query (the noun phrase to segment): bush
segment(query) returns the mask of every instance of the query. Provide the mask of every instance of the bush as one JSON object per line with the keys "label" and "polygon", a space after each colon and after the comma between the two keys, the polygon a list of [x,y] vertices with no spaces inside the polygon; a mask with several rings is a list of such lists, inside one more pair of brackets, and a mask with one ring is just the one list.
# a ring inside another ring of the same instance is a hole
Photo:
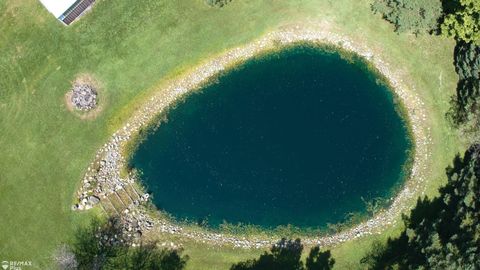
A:
{"label": "bush", "polygon": [[438,29],[438,22],[443,13],[441,0],[375,0],[371,7],[374,12],[382,14],[383,18],[395,25],[395,32],[411,32],[415,34],[424,33],[430,33]]}

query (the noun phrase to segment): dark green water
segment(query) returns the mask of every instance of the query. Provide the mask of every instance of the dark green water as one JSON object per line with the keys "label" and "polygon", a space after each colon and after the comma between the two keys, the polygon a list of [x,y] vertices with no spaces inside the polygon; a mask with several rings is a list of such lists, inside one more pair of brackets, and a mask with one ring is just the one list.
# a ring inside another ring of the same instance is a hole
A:
{"label": "dark green water", "polygon": [[223,222],[256,224],[266,227],[290,224],[301,227],[322,227],[329,223],[341,222],[347,213],[366,210],[362,199],[391,195],[392,189],[403,181],[403,167],[408,159],[407,152],[411,147],[408,131],[395,109],[393,96],[386,87],[377,84],[375,75],[368,72],[364,64],[346,62],[336,53],[326,53],[314,48],[297,47],[249,61],[239,68],[220,77],[218,82],[188,97],[167,113],[168,120],[142,142],[130,161],[131,165],[143,171],[143,179],[157,206],[180,219],[198,220],[207,218],[212,227]]}

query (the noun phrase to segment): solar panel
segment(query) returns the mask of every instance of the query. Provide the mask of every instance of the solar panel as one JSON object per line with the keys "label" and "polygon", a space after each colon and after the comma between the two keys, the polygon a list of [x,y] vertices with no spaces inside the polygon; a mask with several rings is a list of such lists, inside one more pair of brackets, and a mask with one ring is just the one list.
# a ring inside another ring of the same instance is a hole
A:
{"label": "solar panel", "polygon": [[67,25],[70,25],[76,19],[81,15],[96,1],[94,0],[81,0],[76,3],[59,18],[61,21]]}

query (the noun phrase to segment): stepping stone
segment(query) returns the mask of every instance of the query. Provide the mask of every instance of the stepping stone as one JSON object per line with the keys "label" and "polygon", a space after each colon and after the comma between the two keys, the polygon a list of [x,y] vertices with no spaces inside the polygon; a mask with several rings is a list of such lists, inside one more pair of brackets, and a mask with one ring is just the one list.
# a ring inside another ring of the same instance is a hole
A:
{"label": "stepping stone", "polygon": [[116,193],[112,193],[112,194],[108,196],[108,198],[118,213],[121,213],[126,207],[122,201],[120,199]]}
{"label": "stepping stone", "polygon": [[129,185],[124,188],[125,190],[132,200],[136,200],[140,199],[140,195],[137,193],[132,185]]}
{"label": "stepping stone", "polygon": [[108,215],[112,216],[118,214],[118,213],[112,204],[108,199],[103,199],[100,204],[104,210],[107,214]]}
{"label": "stepping stone", "polygon": [[124,189],[117,190],[117,194],[120,199],[126,207],[131,206],[129,205],[133,204],[133,201],[128,194]]}

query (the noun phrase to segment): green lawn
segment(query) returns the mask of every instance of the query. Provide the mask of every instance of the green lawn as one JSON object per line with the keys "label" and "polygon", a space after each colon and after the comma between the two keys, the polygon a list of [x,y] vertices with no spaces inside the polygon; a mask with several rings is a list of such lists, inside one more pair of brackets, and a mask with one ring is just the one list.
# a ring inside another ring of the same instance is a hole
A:
{"label": "green lawn", "polygon": [[[371,13],[368,0],[235,0],[223,9],[210,8],[201,0],[186,0],[98,1],[92,12],[70,27],[64,27],[42,7],[38,0],[0,0],[0,254],[0,260],[30,260],[40,269],[47,268],[51,262],[50,257],[56,246],[70,238],[76,226],[87,221],[88,215],[70,212],[71,202],[84,171],[95,155],[96,149],[106,142],[110,135],[149,92],[156,90],[165,78],[175,76],[207,59],[238,45],[244,44],[281,25],[296,22],[325,21],[334,29],[376,50],[398,70],[404,71],[424,101],[430,117],[434,147],[432,170],[428,184],[428,194],[435,194],[438,186],[445,182],[444,170],[455,154],[463,148],[446,123],[444,115],[448,108],[450,95],[454,93],[457,78],[452,63],[454,42],[437,37],[419,37],[395,34],[391,25]],[[102,82],[106,106],[100,116],[93,120],[80,120],[66,109],[62,99],[77,73],[91,73]],[[185,243],[186,251],[191,257],[189,268],[194,269],[225,269],[231,262],[253,256],[257,251],[210,248],[192,243]],[[337,246],[333,251],[339,269],[355,265],[373,237]],[[395,233],[397,229],[389,229],[387,233]]]}

